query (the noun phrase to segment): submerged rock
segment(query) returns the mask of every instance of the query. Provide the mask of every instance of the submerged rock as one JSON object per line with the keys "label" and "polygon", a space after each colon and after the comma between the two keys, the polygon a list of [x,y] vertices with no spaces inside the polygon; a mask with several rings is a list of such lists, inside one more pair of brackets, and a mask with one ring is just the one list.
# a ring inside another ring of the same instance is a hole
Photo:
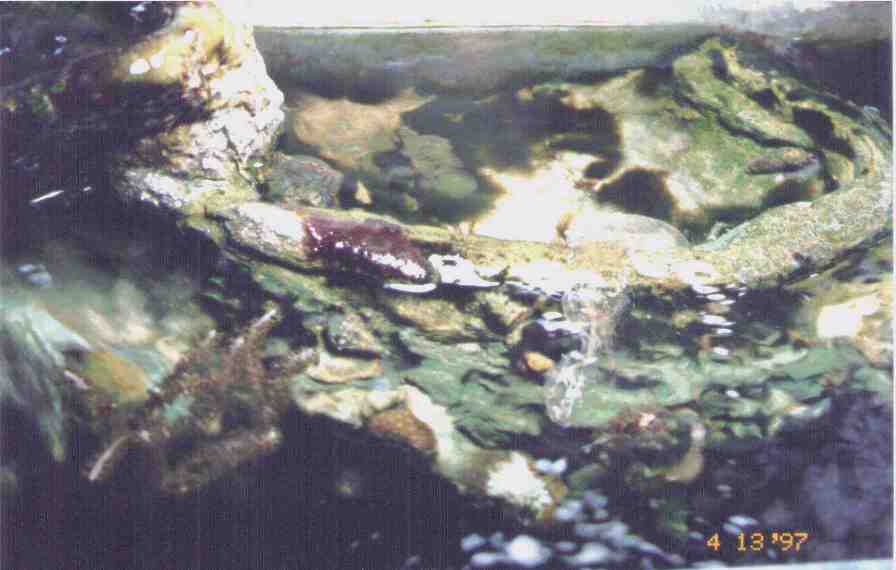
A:
{"label": "submerged rock", "polygon": [[344,315],[339,315],[329,318],[325,330],[325,336],[330,348],[339,353],[352,354],[363,356],[380,356],[384,351],[384,347],[380,341],[368,328],[361,316],[354,312],[349,312]]}
{"label": "submerged rock", "polygon": [[[746,46],[714,38],[668,57],[671,65],[626,71],[591,82],[537,84],[461,105],[442,121],[469,127],[472,108],[514,107],[502,119],[533,113],[522,131],[533,135],[502,162],[491,147],[480,153],[430,117],[439,104],[408,117],[428,99],[409,90],[380,104],[302,94],[294,103],[289,145],[319,155],[371,188],[377,208],[388,194],[408,196],[420,211],[478,201],[480,179],[512,192],[514,182],[544,181],[539,226],[511,217],[520,233],[511,241],[476,234],[477,223],[450,228],[409,224],[388,216],[337,208],[342,175],[317,158],[279,157],[267,179],[270,203],[256,200],[257,159],[271,145],[279,103],[245,37],[233,57],[198,71],[197,87],[221,94],[207,121],[191,121],[137,143],[133,153],[113,158],[113,183],[130,198],[177,217],[219,257],[218,293],[235,297],[229,319],[275,298],[286,316],[278,349],[262,349],[274,325],[271,312],[226,343],[215,339],[193,351],[147,398],[136,372],[123,381],[117,352],[98,350],[87,358],[81,377],[141,407],[123,423],[117,418],[98,427],[104,444],[87,477],[99,482],[123,456],[143,458],[157,470],[155,484],[165,493],[186,494],[276,449],[282,443],[277,421],[292,406],[395,441],[461,490],[492,497],[548,518],[566,489],[560,478],[591,461],[606,472],[619,466],[621,479],[635,491],[673,482],[684,487],[702,476],[706,451],[762,438],[824,396],[825,384],[869,385],[877,380],[863,355],[840,340],[827,345],[788,345],[786,336],[716,346],[689,338],[695,329],[708,338],[736,336],[738,323],[726,307],[750,287],[771,285],[837,259],[846,250],[886,230],[891,209],[886,191],[889,142],[843,104],[809,90],[791,96],[798,85]],[[654,552],[656,548],[628,536],[624,525],[578,526],[579,545],[549,555],[526,538],[493,544],[492,561],[539,565],[553,559],[573,567],[616,561],[612,548]],[[763,211],[776,189],[797,179],[822,185],[803,196],[815,199],[768,210],[695,247],[675,223],[696,240],[717,219],[735,223]],[[696,295],[708,303],[705,308],[672,309]],[[574,525],[584,509],[571,507],[561,515]],[[157,72],[150,60],[136,67],[139,77]],[[624,315],[634,303],[641,311],[639,324]],[[792,148],[778,163],[769,149]],[[552,458],[536,461],[533,448]],[[236,132],[241,119],[252,128]]]}
{"label": "submerged rock", "polygon": [[871,362],[878,366],[888,367],[892,360],[893,351],[892,328],[892,290],[888,283],[869,283],[831,282],[817,286],[817,295],[803,305],[797,320],[805,332],[806,338],[816,338],[823,340],[842,338],[851,340]]}
{"label": "submerged rock", "polygon": [[259,202],[251,202],[230,209],[222,213],[230,238],[238,247],[309,269],[323,269],[361,274],[378,280],[393,279],[415,282],[425,281],[429,276],[426,261],[420,249],[407,238],[401,226],[374,218],[356,220],[351,217],[324,210],[305,209],[294,211]]}
{"label": "submerged rock", "polygon": [[469,201],[474,198],[473,194],[479,189],[475,179],[463,169],[463,163],[456,157],[448,140],[432,135],[422,135],[407,127],[400,127],[397,132],[398,152],[407,162],[408,173],[402,176],[408,180],[407,191],[418,198],[422,207],[436,211],[456,209],[462,207],[464,201]]}
{"label": "submerged rock", "polygon": [[[216,211],[237,202],[256,199],[256,162],[270,151],[285,117],[280,108],[284,97],[267,75],[264,62],[255,47],[250,26],[228,21],[224,15],[214,14],[208,9],[209,15],[192,15],[186,7],[175,14],[169,33],[156,37],[153,46],[163,56],[166,66],[161,67],[170,77],[155,78],[152,66],[146,75],[149,81],[169,81],[191,94],[193,104],[200,112],[189,121],[170,127],[164,133],[142,138],[126,152],[113,155],[109,162],[111,185],[127,202],[148,202],[163,213],[180,217]],[[200,36],[202,17],[217,17],[215,32],[219,39],[214,51],[187,53],[176,60],[166,53],[175,46],[188,45]]]}
{"label": "submerged rock", "polygon": [[78,334],[68,329],[40,308],[31,305],[13,306],[4,302],[3,316],[0,320],[0,386],[0,405],[12,405],[22,410],[26,416],[32,419],[41,433],[48,450],[56,461],[63,461],[68,453],[68,423],[71,411],[65,401],[67,385],[73,390],[78,390],[65,375],[66,353],[71,352],[85,353],[91,350],[90,345]]}
{"label": "submerged rock", "polygon": [[357,380],[363,380],[377,377],[383,374],[383,369],[379,360],[370,360],[339,356],[333,356],[325,352],[320,352],[319,361],[306,371],[307,375],[317,381],[329,384],[338,384],[347,383]]}
{"label": "submerged rock", "polygon": [[377,104],[341,99],[332,99],[305,92],[293,92],[287,104],[289,109],[287,132],[287,147],[296,150],[313,148],[317,154],[341,169],[350,170],[359,174],[361,179],[377,183],[373,185],[367,184],[372,192],[386,181],[384,174],[374,162],[374,157],[377,153],[394,151],[396,147],[395,136],[401,124],[401,114],[422,105],[428,99],[410,90],[390,100]]}
{"label": "submerged rock", "polygon": [[344,183],[344,175],[331,167],[325,162],[317,158],[306,156],[290,156],[276,153],[264,175],[267,185],[266,199],[289,209],[305,206],[324,208],[332,208],[339,206],[339,195]]}
{"label": "submerged rock", "polygon": [[638,249],[657,250],[689,246],[689,241],[677,228],[660,220],[642,215],[604,212],[604,213],[593,212],[586,215],[573,215],[563,228],[562,237],[571,247],[588,242],[617,242],[628,250]]}

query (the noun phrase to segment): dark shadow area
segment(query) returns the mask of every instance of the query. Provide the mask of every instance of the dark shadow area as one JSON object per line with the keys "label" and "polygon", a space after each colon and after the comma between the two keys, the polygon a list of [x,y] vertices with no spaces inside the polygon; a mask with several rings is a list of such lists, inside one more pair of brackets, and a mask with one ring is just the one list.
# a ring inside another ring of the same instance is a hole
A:
{"label": "dark shadow area", "polygon": [[780,105],[780,100],[774,91],[770,88],[759,90],[752,93],[749,96],[755,101],[763,107],[767,109],[773,109]]}
{"label": "dark shadow area", "polygon": [[[712,489],[723,483],[734,491],[728,499],[696,489],[689,499],[707,520],[705,533],[718,532],[728,513],[741,512],[756,520],[755,530],[791,529],[809,533],[809,542],[798,552],[779,552],[782,559],[794,561],[892,558],[893,439],[892,409],[872,393],[843,391],[824,394],[831,398],[831,410],[820,419],[800,427],[790,426],[773,438],[737,448],[711,450],[700,489]],[[722,554],[727,561],[743,563],[743,554],[729,547]]]}
{"label": "dark shadow area", "polygon": [[817,144],[833,150],[845,156],[851,160],[855,158],[855,152],[849,142],[835,135],[835,130],[832,120],[825,113],[810,109],[794,108],[793,112],[794,122],[808,133]]}
{"label": "dark shadow area", "polygon": [[811,184],[801,180],[795,179],[791,179],[779,184],[772,189],[766,197],[762,206],[763,210],[769,208],[801,201],[807,201],[813,199],[816,195]]}
{"label": "dark shadow area", "polygon": [[455,151],[466,165],[526,171],[532,170],[532,148],[550,140],[550,149],[571,150],[618,157],[621,142],[618,124],[611,114],[599,108],[577,110],[560,101],[564,92],[535,95],[530,101],[520,101],[510,92],[485,100],[477,100],[467,97],[441,97],[419,108],[402,115],[402,120],[416,132],[444,137],[451,141]]}
{"label": "dark shadow area", "polygon": [[419,556],[417,567],[444,568],[463,564],[459,543],[465,527],[502,524],[498,511],[476,509],[453,488],[431,475],[402,449],[350,433],[330,420],[306,418],[294,412],[283,418],[284,448],[254,467],[247,466],[203,491],[183,497],[159,497],[147,483],[146,464],[137,453],[130,453],[111,481],[93,487],[77,471],[78,460],[85,459],[83,450],[74,449],[72,460],[62,465],[52,464],[48,457],[32,457],[39,445],[14,415],[4,414],[3,434],[17,434],[15,441],[4,439],[5,457],[11,456],[10,445],[26,449],[16,456],[20,466],[26,461],[18,494],[3,502],[3,552],[4,568],[152,568],[291,569],[400,568],[410,557]]}
{"label": "dark shadow area", "polygon": [[675,80],[675,75],[674,68],[670,65],[666,66],[653,66],[645,68],[636,85],[638,92],[646,97],[654,97],[658,96],[663,88]]}
{"label": "dark shadow area", "polygon": [[879,41],[857,42],[852,45],[842,43],[802,42],[798,44],[801,58],[810,67],[812,75],[843,98],[853,101],[860,106],[869,105],[878,108],[882,117],[892,125],[892,48],[890,40]]}
{"label": "dark shadow area", "polygon": [[602,188],[596,198],[598,202],[617,205],[626,212],[648,216],[662,220],[668,221],[672,212],[674,202],[665,184],[663,174],[639,168],[635,168],[627,171],[616,180]]}

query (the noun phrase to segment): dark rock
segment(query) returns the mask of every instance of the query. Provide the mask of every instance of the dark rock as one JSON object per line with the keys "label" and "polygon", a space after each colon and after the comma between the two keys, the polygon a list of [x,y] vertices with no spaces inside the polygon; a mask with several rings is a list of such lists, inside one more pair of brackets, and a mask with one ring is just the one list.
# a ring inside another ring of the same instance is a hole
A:
{"label": "dark rock", "polygon": [[268,199],[286,208],[293,208],[304,206],[331,208],[339,206],[339,196],[344,180],[344,175],[320,159],[307,156],[291,156],[276,154],[269,173],[267,173]]}
{"label": "dark rock", "polygon": [[[886,533],[886,519],[892,513],[893,473],[892,411],[886,404],[874,402],[860,396],[849,396],[835,401],[832,415],[835,419],[833,439],[823,447],[803,476],[801,494],[804,504],[827,537],[837,541],[846,541],[854,533],[863,533],[871,525]],[[880,541],[883,548],[892,543],[892,538]]]}
{"label": "dark rock", "polygon": [[797,148],[779,149],[773,154],[769,154],[756,159],[747,164],[746,171],[750,174],[765,174],[781,172],[795,172],[807,167],[817,162],[818,158],[810,152]]}
{"label": "dark rock", "polygon": [[581,327],[565,319],[552,320],[541,318],[526,326],[523,332],[523,345],[528,349],[535,350],[545,354],[555,360],[559,360],[563,353],[579,349],[584,345],[584,332]]}
{"label": "dark rock", "polygon": [[[892,553],[893,442],[892,437],[892,407],[867,392],[843,393],[833,398],[830,413],[824,418],[773,443],[758,457],[764,476],[763,489],[777,489],[772,494],[774,500],[760,516],[763,527],[798,528],[813,532],[819,543],[831,543],[823,549],[807,551],[812,559],[827,559],[825,552],[837,553],[837,557],[890,557]],[[869,540],[858,541],[860,536]]]}

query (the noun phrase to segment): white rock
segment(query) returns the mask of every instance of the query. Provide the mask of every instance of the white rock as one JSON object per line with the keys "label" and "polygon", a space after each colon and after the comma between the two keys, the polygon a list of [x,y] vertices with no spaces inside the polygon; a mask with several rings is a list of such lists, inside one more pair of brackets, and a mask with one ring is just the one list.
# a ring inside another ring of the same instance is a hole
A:
{"label": "white rock", "polygon": [[526,568],[534,568],[546,562],[552,553],[536,539],[527,535],[519,535],[506,545],[505,550],[508,558],[514,563]]}

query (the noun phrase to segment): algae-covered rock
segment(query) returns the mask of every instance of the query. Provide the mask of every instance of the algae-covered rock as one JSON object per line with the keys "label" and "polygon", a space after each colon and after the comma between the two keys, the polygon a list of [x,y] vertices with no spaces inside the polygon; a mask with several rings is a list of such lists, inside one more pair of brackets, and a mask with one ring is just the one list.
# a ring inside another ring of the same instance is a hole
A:
{"label": "algae-covered rock", "polygon": [[337,315],[328,319],[325,331],[325,337],[331,349],[339,353],[352,354],[377,357],[384,352],[383,344],[368,328],[361,316],[353,312],[349,312],[343,315]]}
{"label": "algae-covered rock", "polygon": [[420,359],[419,363],[405,372],[409,381],[428,395],[435,402],[448,408],[458,428],[474,440],[488,447],[503,447],[517,434],[539,435],[543,420],[541,414],[535,410],[543,403],[542,386],[517,374],[511,367],[511,363],[501,343],[470,343],[447,345],[429,340],[406,329],[400,335],[402,344]]}
{"label": "algae-covered rock", "polygon": [[[553,421],[572,428],[607,470],[622,466],[621,478],[637,489],[695,482],[703,471],[705,443],[722,446],[765,438],[837,387],[879,390],[888,380],[862,352],[837,335],[806,343],[788,330],[760,336],[764,328],[743,323],[767,309],[772,330],[787,321],[788,296],[779,306],[739,300],[753,288],[766,288],[833,262],[888,229],[891,206],[886,191],[890,145],[877,125],[866,122],[851,106],[802,86],[749,45],[715,38],[667,56],[668,65],[570,81],[534,76],[493,97],[445,101],[438,91],[425,97],[410,89],[379,98],[323,97],[306,84],[292,101],[289,149],[304,156],[282,157],[249,173],[267,176],[268,202],[194,203],[184,224],[207,238],[221,254],[222,284],[242,289],[243,309],[274,298],[288,314],[279,351],[265,351],[265,363],[237,340],[219,345],[220,357],[204,354],[169,380],[141,425],[156,437],[173,425],[178,437],[197,444],[185,461],[168,442],[146,442],[179,464],[166,472],[166,489],[184,493],[229,469],[280,445],[275,423],[290,401],[306,414],[322,414],[360,430],[407,443],[406,450],[460,487],[542,511],[554,503],[551,487],[529,464],[529,450],[574,449],[579,442],[555,442]],[[488,184],[497,211],[524,193],[537,197],[533,223],[507,214],[519,234],[490,234],[488,213],[453,227],[413,224],[387,215],[337,208],[337,175],[331,164],[370,189],[375,207],[395,211],[387,197],[408,197],[407,211],[467,207]],[[507,130],[521,139],[505,161],[498,160],[498,136],[462,136],[491,110],[499,110],[493,124],[531,114],[531,122]],[[887,303],[876,286],[844,300],[870,317]],[[289,379],[277,375],[278,362],[301,358],[306,370]],[[109,440],[109,453],[136,442],[132,433]],[[528,480],[526,492],[514,492],[511,475]],[[232,382],[239,366],[252,383]],[[221,457],[231,445],[237,459]],[[555,412],[569,402],[569,415]]]}
{"label": "algae-covered rock", "polygon": [[472,340],[488,336],[489,332],[483,321],[475,315],[470,315],[461,307],[451,300],[387,294],[382,294],[381,298],[383,304],[394,317],[400,322],[411,324],[425,335],[445,341],[455,341]]}
{"label": "algae-covered rock", "polygon": [[[642,69],[590,86],[550,83],[537,86],[528,91],[530,97],[553,101],[577,114],[604,112],[613,117],[620,143],[610,153],[598,143],[599,132],[589,134],[594,155],[591,163],[580,171],[581,186],[593,193],[597,202],[673,222],[681,227],[705,232],[718,217],[741,219],[775,200],[793,201],[821,193],[824,186],[820,164],[809,159],[812,136],[795,124],[787,106],[767,109],[749,96],[771,82],[770,77],[735,63],[736,51],[710,40],[696,51],[677,59],[670,72]],[[805,157],[774,168],[765,157],[786,143]],[[733,59],[724,78],[712,73],[713,61],[727,58]],[[748,79],[758,85],[741,85]]]}
{"label": "algae-covered rock", "polygon": [[196,16],[198,20],[181,23],[176,17],[169,35],[155,37],[151,47],[162,56],[160,66],[149,65],[141,81],[174,83],[190,90],[201,113],[156,135],[142,138],[124,153],[116,153],[109,161],[110,181],[120,195],[129,202],[149,202],[158,210],[177,217],[220,210],[235,203],[256,199],[254,163],[269,151],[281,127],[283,95],[267,75],[264,63],[256,49],[250,27],[230,22],[222,14],[215,23],[219,43],[209,52],[187,50],[180,59],[169,57],[168,52],[184,43],[183,37],[202,36],[203,16]]}
{"label": "algae-covered rock", "polygon": [[407,160],[410,178],[408,192],[417,196],[424,207],[435,211],[461,208],[467,202],[475,199],[474,193],[479,189],[475,179],[464,170],[462,162],[455,156],[450,142],[434,135],[422,135],[407,127],[400,127],[397,133],[398,143],[398,153]]}
{"label": "algae-covered rock", "polygon": [[793,288],[812,295],[803,304],[795,318],[795,324],[803,338],[830,342],[834,339],[848,339],[876,366],[889,367],[892,357],[892,288],[885,282],[874,281],[865,283],[855,279],[844,281],[838,280],[833,276],[849,270],[851,264],[845,263],[822,274],[794,285]]}
{"label": "algae-covered rock", "polygon": [[340,193],[345,176],[320,159],[307,156],[290,156],[277,153],[268,165],[268,169],[264,175],[267,185],[266,199],[287,208],[306,206],[329,208],[338,206]]}
{"label": "algae-covered rock", "polygon": [[640,249],[661,250],[676,247],[687,247],[689,243],[686,237],[675,227],[654,218],[633,214],[602,212],[590,212],[586,214],[573,215],[568,223],[562,229],[562,236],[567,243],[573,246],[589,242],[617,242],[628,249]]}
{"label": "algae-covered rock", "polygon": [[73,366],[73,371],[80,376],[94,389],[100,392],[112,402],[129,404],[140,403],[148,397],[149,382],[143,369],[124,358],[108,351],[96,351],[85,354],[80,360],[84,361]]}
{"label": "algae-covered rock", "polygon": [[541,518],[547,517],[565,492],[565,485],[534,470],[532,457],[524,452],[484,447],[471,440],[463,426],[457,423],[460,418],[450,411],[451,407],[413,386],[402,386],[395,389],[365,390],[351,387],[334,390],[309,392],[306,388],[293,385],[292,396],[299,409],[311,415],[322,414],[356,428],[364,427],[376,435],[408,444],[407,448],[421,455],[434,472],[452,482],[460,491],[495,498],[525,513]]}
{"label": "algae-covered rock", "polygon": [[[109,168],[112,185],[124,197],[162,207],[169,214],[208,202],[209,210],[220,206],[220,194],[234,194],[226,200],[247,198],[253,187],[247,169],[251,158],[268,149],[282,120],[282,95],[266,75],[264,64],[254,46],[250,27],[230,21],[227,14],[214,4],[157,3],[138,9],[126,4],[82,8],[65,5],[18,5],[4,12],[4,28],[21,30],[10,46],[15,62],[3,79],[3,138],[16,143],[4,146],[4,164],[3,203],[14,207],[56,190],[69,199],[78,199],[84,189],[95,189]],[[49,41],[55,46],[47,58],[45,48],[30,50]],[[14,225],[3,223],[3,235],[11,235]]]}
{"label": "algae-covered rock", "polygon": [[307,375],[317,381],[329,384],[339,384],[352,382],[356,380],[364,380],[381,376],[383,369],[379,360],[372,360],[331,355],[325,351],[321,351],[317,362],[306,371]]}
{"label": "algae-covered rock", "polygon": [[309,93],[294,93],[288,103],[289,111],[287,134],[289,149],[312,149],[317,154],[340,168],[356,171],[380,182],[384,181],[373,159],[376,153],[395,150],[395,136],[401,124],[401,114],[422,105],[427,99],[408,90],[400,96],[380,104],[360,103],[345,99],[332,100]]}
{"label": "algae-covered rock", "polygon": [[[800,401],[818,396],[824,388],[826,374],[865,363],[856,349],[840,344],[829,347],[819,347],[807,350],[788,347],[766,348],[751,358],[735,356],[728,360],[717,360],[704,352],[696,359],[675,357],[649,362],[619,352],[580,368],[582,393],[569,418],[570,425],[581,427],[604,427],[615,417],[628,409],[673,407],[704,399],[706,391],[720,387],[724,390],[751,390],[762,387],[773,380],[777,389]],[[734,399],[740,405],[748,405],[744,399]],[[856,386],[865,384],[856,380]]]}

